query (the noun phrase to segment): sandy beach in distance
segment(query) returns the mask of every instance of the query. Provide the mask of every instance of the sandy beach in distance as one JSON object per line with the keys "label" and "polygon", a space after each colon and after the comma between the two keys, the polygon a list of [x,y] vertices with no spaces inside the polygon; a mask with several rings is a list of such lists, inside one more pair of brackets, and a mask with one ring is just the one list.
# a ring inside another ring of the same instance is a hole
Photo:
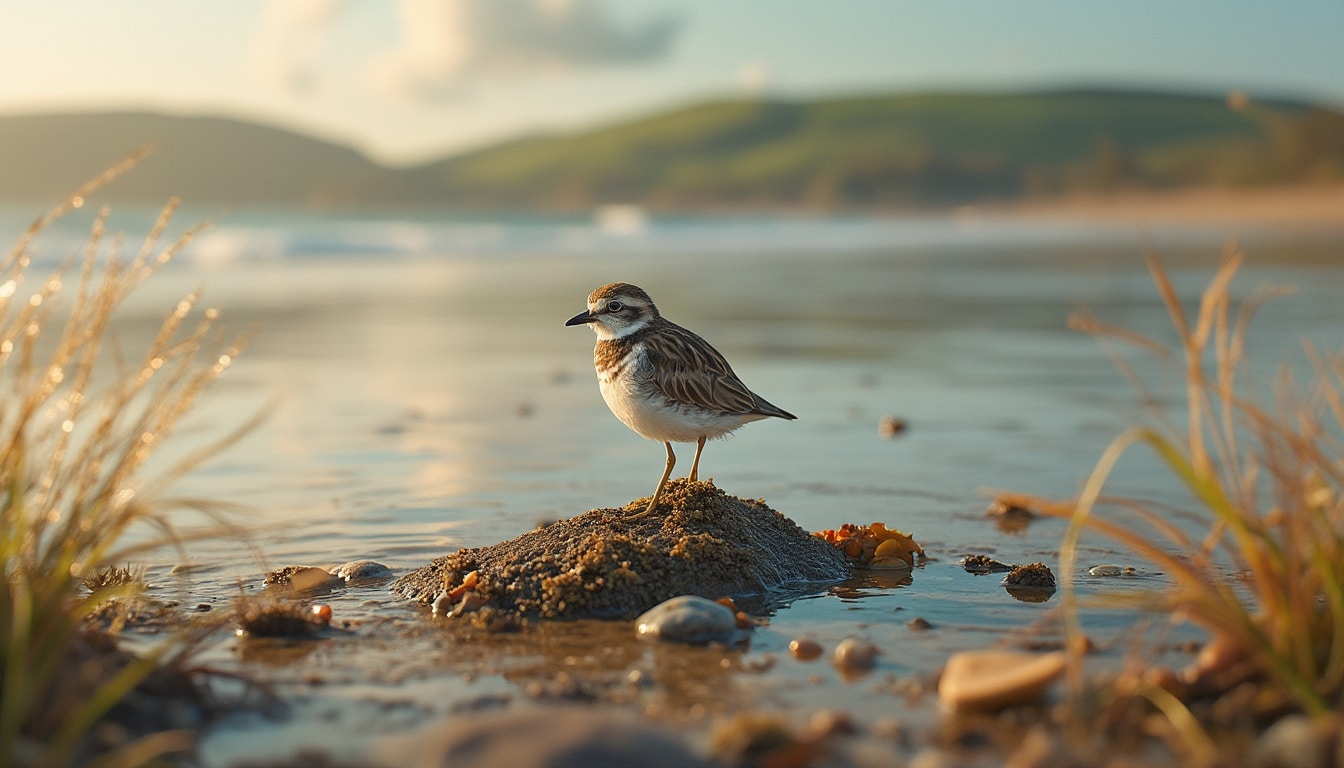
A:
{"label": "sandy beach in distance", "polygon": [[1066,197],[1029,199],[1007,203],[969,206],[957,210],[963,215],[1014,216],[1052,218],[1081,218],[1099,221],[1123,221],[1152,224],[1233,222],[1246,225],[1272,225],[1318,227],[1344,226],[1344,183],[1248,189],[1206,188],[1169,191],[1125,191],[1108,194],[1071,195]]}

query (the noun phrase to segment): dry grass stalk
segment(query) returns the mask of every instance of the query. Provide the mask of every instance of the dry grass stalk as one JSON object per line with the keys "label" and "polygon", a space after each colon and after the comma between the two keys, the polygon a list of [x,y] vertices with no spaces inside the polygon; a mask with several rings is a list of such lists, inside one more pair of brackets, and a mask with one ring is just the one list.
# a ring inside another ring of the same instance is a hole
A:
{"label": "dry grass stalk", "polygon": [[[30,289],[30,246],[43,229],[69,210],[83,206],[86,196],[139,161],[144,152],[132,155],[35,221],[0,264],[0,517],[0,697],[0,753],[28,763],[62,764],[73,759],[84,732],[173,651],[169,648],[126,665],[92,690],[71,691],[58,683],[80,638],[80,619],[100,603],[135,586],[93,582],[93,593],[80,598],[81,581],[168,543],[182,544],[171,519],[175,506],[189,506],[209,514],[216,527],[228,524],[216,507],[196,502],[176,502],[163,497],[170,483],[251,426],[177,462],[168,471],[146,477],[145,463],[165,442],[211,384],[239,354],[242,344],[225,340],[217,331],[215,310],[196,311],[197,295],[186,296],[168,316],[134,368],[107,375],[106,346],[110,320],[131,293],[192,240],[196,228],[161,246],[177,201],[168,204],[138,254],[128,261],[105,249],[107,209],[98,212],[76,276],[59,270]],[[130,744],[126,754],[140,755],[155,744],[179,743],[179,738]]]}
{"label": "dry grass stalk", "polygon": [[[1242,388],[1247,330],[1257,307],[1282,290],[1261,291],[1237,305],[1229,288],[1243,257],[1231,251],[1203,293],[1197,316],[1188,317],[1166,273],[1151,256],[1148,263],[1177,335],[1185,385],[1185,422],[1135,426],[1124,433],[1105,451],[1079,497],[1064,509],[1037,501],[1038,509],[1070,519],[1061,553],[1061,586],[1067,631],[1076,640],[1082,637],[1074,585],[1079,540],[1085,530],[1103,533],[1170,576],[1175,585],[1164,598],[1168,609],[1232,643],[1252,658],[1263,674],[1308,713],[1320,713],[1344,704],[1344,458],[1344,354],[1329,355],[1307,347],[1316,377],[1309,387],[1300,387],[1285,373],[1280,379],[1274,401],[1268,406]],[[1203,533],[1192,533],[1171,521],[1167,510],[1133,500],[1103,498],[1102,490],[1120,457],[1137,444],[1151,450],[1197,502],[1190,513],[1202,523]],[[1146,525],[1141,529],[1095,514],[1101,505],[1125,507]],[[1133,342],[1136,337],[1084,319],[1080,324],[1105,339]],[[1076,654],[1070,674],[1075,691],[1082,692],[1082,654]],[[1140,339],[1142,349],[1157,349],[1157,341]],[[1203,736],[1189,732],[1192,745]]]}

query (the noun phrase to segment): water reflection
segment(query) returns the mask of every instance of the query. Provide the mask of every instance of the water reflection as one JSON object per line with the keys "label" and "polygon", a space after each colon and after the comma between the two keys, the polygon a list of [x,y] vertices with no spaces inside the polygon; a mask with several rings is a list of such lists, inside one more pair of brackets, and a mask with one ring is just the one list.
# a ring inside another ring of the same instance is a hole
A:
{"label": "water reflection", "polygon": [[[197,419],[201,434],[235,423],[275,396],[274,418],[207,471],[190,478],[183,494],[246,503],[256,546],[272,565],[323,565],[370,557],[404,573],[452,550],[510,539],[537,524],[647,495],[649,468],[663,461],[662,446],[640,439],[610,416],[591,377],[591,340],[566,333],[561,323],[592,286],[618,280],[659,287],[660,309],[698,331],[732,359],[744,380],[800,417],[797,422],[762,423],[706,450],[701,470],[731,494],[763,499],[810,531],[878,521],[912,534],[931,556],[916,572],[865,572],[827,590],[762,599],[750,609],[770,619],[745,649],[675,649],[637,644],[624,624],[569,623],[496,636],[442,625],[372,587],[338,588],[329,598],[338,618],[356,622],[355,636],[325,640],[267,669],[332,709],[338,726],[397,727],[477,701],[596,698],[676,718],[699,718],[767,702],[796,707],[853,706],[853,693],[827,661],[805,663],[787,657],[788,641],[809,635],[830,651],[846,636],[863,634],[883,651],[871,680],[930,674],[951,651],[983,646],[1052,612],[1057,601],[1031,603],[952,561],[962,553],[990,553],[1006,563],[1057,562],[1062,520],[985,514],[981,488],[1007,488],[1063,499],[1073,495],[1108,442],[1136,418],[1138,401],[1092,340],[1064,327],[1071,308],[1085,303],[1108,322],[1163,333],[1168,321],[1142,268],[1142,238],[997,247],[992,231],[978,230],[976,243],[891,244],[845,250],[757,247],[648,256],[608,251],[415,256],[230,262],[220,269],[184,263],[148,286],[143,315],[201,284],[235,330],[255,326],[259,334]],[[1288,241],[1254,254],[1243,285],[1270,280],[1299,285],[1300,296],[1262,311],[1249,354],[1255,378],[1266,381],[1303,334],[1337,347],[1344,330],[1335,264],[1302,257]],[[233,542],[203,542],[191,556],[215,567],[192,582],[192,602],[222,601],[259,582],[263,569]],[[1176,288],[1193,301],[1220,249],[1222,233],[1173,257]],[[1185,504],[1154,465],[1139,460],[1120,468],[1114,491]],[[1101,641],[1125,636],[1132,612],[1094,611],[1087,630]],[[275,736],[338,748],[360,728],[322,727]],[[213,661],[242,668],[271,664],[265,653],[227,641]],[[1080,579],[1082,595],[1165,583],[1158,574],[1143,580]],[[877,429],[884,414],[899,414],[910,427],[891,440]],[[1084,541],[1089,564],[1121,561],[1101,542]],[[874,693],[879,708],[914,718],[892,694]],[[920,616],[938,629],[918,632],[906,623]],[[166,552],[160,570],[178,562]],[[137,333],[135,316],[121,330]]]}

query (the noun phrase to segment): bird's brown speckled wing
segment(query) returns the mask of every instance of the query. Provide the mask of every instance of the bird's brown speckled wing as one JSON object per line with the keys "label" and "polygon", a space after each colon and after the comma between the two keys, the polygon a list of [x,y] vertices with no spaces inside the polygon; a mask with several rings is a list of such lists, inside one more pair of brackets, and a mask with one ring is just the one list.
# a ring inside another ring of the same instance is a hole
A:
{"label": "bird's brown speckled wing", "polygon": [[677,402],[731,414],[757,413],[791,419],[793,415],[772,405],[750,391],[732,370],[725,358],[703,339],[686,329],[664,320],[658,329],[644,339],[655,386],[668,398]]}

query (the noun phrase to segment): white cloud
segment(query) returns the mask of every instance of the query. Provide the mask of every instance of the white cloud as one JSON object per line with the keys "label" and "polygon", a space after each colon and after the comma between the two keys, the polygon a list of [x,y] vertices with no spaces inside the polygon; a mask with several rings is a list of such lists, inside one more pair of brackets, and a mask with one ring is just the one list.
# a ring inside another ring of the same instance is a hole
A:
{"label": "white cloud", "polygon": [[369,83],[382,94],[398,98],[435,97],[453,93],[474,78],[503,75],[517,75],[582,66],[645,61],[665,55],[681,25],[679,19],[665,15],[634,26],[617,26],[600,0],[401,0],[397,8],[402,37],[397,47],[370,60],[367,72]]}
{"label": "white cloud", "polygon": [[268,88],[287,95],[306,94],[316,89],[319,83],[318,58],[331,26],[340,11],[338,0],[266,0],[252,41],[249,62],[253,75]]}

